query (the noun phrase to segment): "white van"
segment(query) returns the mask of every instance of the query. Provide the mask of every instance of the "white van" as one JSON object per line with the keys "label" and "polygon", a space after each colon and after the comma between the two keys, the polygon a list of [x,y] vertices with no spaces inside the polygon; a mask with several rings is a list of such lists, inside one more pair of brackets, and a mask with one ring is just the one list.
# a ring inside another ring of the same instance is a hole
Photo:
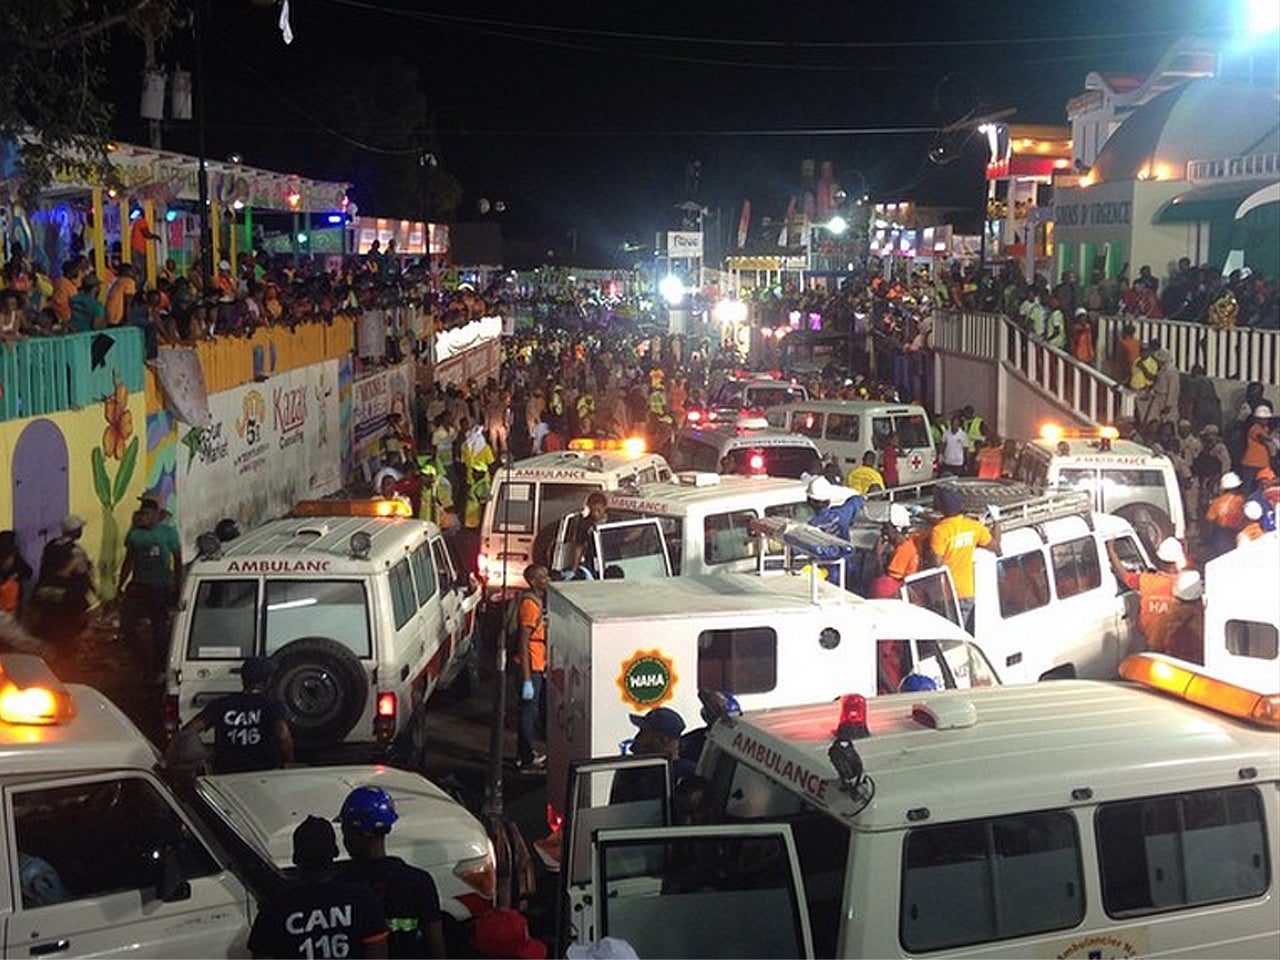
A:
{"label": "white van", "polygon": [[677,431],[670,453],[670,462],[674,470],[757,476],[767,476],[797,479],[822,473],[821,452],[809,437],[773,428],[762,417],[746,417],[732,422],[724,421],[706,426],[685,425]]}
{"label": "white van", "polygon": [[934,479],[936,467],[936,453],[932,441],[929,417],[923,407],[915,404],[896,404],[866,400],[810,400],[781,405],[767,411],[766,417],[770,425],[807,436],[816,443],[824,456],[837,458],[843,476],[861,464],[866,450],[876,451],[878,465],[883,466],[882,446],[890,435],[896,434],[898,441],[898,474],[901,485]]}
{"label": "white van", "polygon": [[780,379],[762,374],[752,374],[747,376],[726,378],[713,388],[708,399],[708,410],[702,413],[715,413],[721,417],[732,417],[743,411],[762,411],[781,404],[808,399],[808,390],[796,381]]}
{"label": "white van", "polygon": [[479,568],[488,600],[503,600],[528,587],[524,579],[524,569],[535,561],[551,567],[551,553],[558,526],[564,517],[582,510],[590,493],[615,490],[626,484],[647,484],[671,479],[672,471],[663,456],[644,452],[643,445],[634,441],[572,440],[568,451],[538,455],[499,469],[493,474],[491,497],[482,520]]}
{"label": "white van", "polygon": [[629,764],[667,769],[662,758],[594,760],[575,771],[565,827],[561,901],[565,946],[610,936],[625,939],[641,957],[1176,957],[1276,957],[1280,944],[1280,912],[1276,908],[1280,843],[1280,700],[1197,677],[1178,664],[1147,653],[1125,664],[1133,684],[1069,681],[1032,687],[994,687],[821,702],[719,719],[710,730],[697,772],[710,784],[700,826],[673,826],[670,804],[659,800],[604,806],[592,784]]}
{"label": "white van", "polygon": [[[1093,512],[1087,496],[1079,492],[1064,492],[1008,502],[998,508],[1002,533],[1000,555],[984,548],[974,551],[974,635],[1008,684],[1070,677],[1113,679],[1126,656],[1142,648],[1137,627],[1138,595],[1116,580],[1106,548],[1112,542],[1125,566],[1135,570],[1151,568],[1147,553],[1132,526],[1121,517]],[[950,571],[943,565],[925,569],[905,580],[903,597],[958,620]],[[850,532],[855,548],[853,589],[863,592],[878,571],[872,556],[879,539],[879,526],[864,522]],[[912,520],[923,534],[930,513],[918,510]],[[989,484],[961,481],[956,485],[980,491]],[[875,515],[876,509],[869,505],[866,514]]]}
{"label": "white van", "polygon": [[664,705],[678,711],[691,729],[699,724],[699,690],[733,693],[744,708],[800,703],[853,690],[869,696],[893,690],[908,672],[923,673],[941,687],[998,683],[997,676],[963,630],[936,614],[896,600],[866,601],[836,587],[795,576],[764,578],[743,573],[712,577],[679,577],[663,582],[659,591],[650,583],[626,580],[552,584],[547,602],[547,706],[548,802],[561,811],[568,768],[573,761],[623,752],[636,730],[627,717]]}
{"label": "white van", "polygon": [[1243,544],[1206,563],[1204,567],[1204,600],[1205,604],[1204,643],[1206,671],[1246,687],[1280,680],[1280,595],[1276,592],[1280,579],[1280,532],[1272,531],[1257,539]]}
{"label": "white van", "polygon": [[423,704],[434,691],[458,678],[473,678],[478,658],[472,644],[480,587],[457,567],[445,538],[434,524],[406,517],[324,516],[323,511],[378,509],[389,501],[316,501],[299,507],[311,515],[269,522],[195,559],[185,576],[168,658],[165,724],[171,735],[210,701],[242,688],[239,672],[242,661],[253,654],[273,659],[271,687],[283,702],[295,741],[302,748],[330,748],[340,743],[384,747],[404,731],[418,736]]}
{"label": "white van", "polygon": [[1115,428],[1103,427],[1091,433],[1069,433],[1051,424],[1042,429],[1041,436],[1021,445],[1014,477],[1038,490],[1058,488],[1088,491],[1095,510],[1115,514],[1129,521],[1150,551],[1154,551],[1161,541],[1170,535],[1184,541],[1187,535],[1184,506],[1175,468],[1170,458],[1132,440],[1119,439]]}
{"label": "white van", "polygon": [[[767,477],[759,478],[681,471],[670,482],[623,488],[608,494],[608,522],[596,525],[595,576],[603,579],[607,567],[624,559],[635,559],[639,545],[633,537],[612,537],[609,532],[633,529],[633,522],[653,518],[659,523],[673,576],[755,571],[760,563],[761,539],[749,528],[753,521],[766,516],[807,522],[812,512],[808,504],[805,481]],[[558,543],[572,543],[580,516],[567,518],[557,538]],[[853,492],[849,488],[833,485],[838,503]],[[765,540],[765,549],[782,561],[781,550],[774,551]]]}

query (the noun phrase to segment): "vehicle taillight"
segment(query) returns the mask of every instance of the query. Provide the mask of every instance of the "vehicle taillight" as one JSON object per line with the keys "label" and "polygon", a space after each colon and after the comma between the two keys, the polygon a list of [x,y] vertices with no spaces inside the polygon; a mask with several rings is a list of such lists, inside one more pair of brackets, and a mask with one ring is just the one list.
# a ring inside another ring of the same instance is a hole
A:
{"label": "vehicle taillight", "polygon": [[488,565],[489,559],[486,554],[480,553],[477,558],[477,572],[479,577],[486,579],[488,575]]}
{"label": "vehicle taillight", "polygon": [[398,698],[394,692],[382,692],[377,695],[374,723],[374,733],[376,741],[384,743],[390,742],[395,736],[397,726]]}
{"label": "vehicle taillight", "polygon": [[850,694],[842,697],[840,703],[840,713],[838,726],[836,732],[841,735],[853,737],[864,737],[868,735],[867,718],[867,702],[865,696],[858,694]]}
{"label": "vehicle taillight", "polygon": [[546,805],[546,819],[549,829],[553,832],[560,830],[563,820],[563,815],[550,801]]}
{"label": "vehicle taillight", "polygon": [[389,692],[385,692],[378,695],[377,704],[377,716],[384,718],[395,718],[397,711],[397,699],[396,694]]}
{"label": "vehicle taillight", "polygon": [[698,423],[702,418],[702,413],[697,410],[689,410],[686,415],[687,421],[691,423]]}
{"label": "vehicle taillight", "polygon": [[748,467],[751,473],[761,474],[765,472],[766,468],[765,456],[761,453],[753,453],[749,456],[748,463]]}

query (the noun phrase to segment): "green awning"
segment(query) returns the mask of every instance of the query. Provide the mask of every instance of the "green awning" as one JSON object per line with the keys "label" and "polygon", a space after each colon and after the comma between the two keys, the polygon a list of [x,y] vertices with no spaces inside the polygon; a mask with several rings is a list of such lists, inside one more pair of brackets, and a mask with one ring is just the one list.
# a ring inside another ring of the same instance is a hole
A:
{"label": "green awning", "polygon": [[1272,181],[1254,180],[1210,183],[1193,187],[1174,197],[1159,210],[1153,219],[1153,224],[1161,224],[1202,221],[1231,221],[1235,219],[1235,212],[1244,200],[1268,185]]}

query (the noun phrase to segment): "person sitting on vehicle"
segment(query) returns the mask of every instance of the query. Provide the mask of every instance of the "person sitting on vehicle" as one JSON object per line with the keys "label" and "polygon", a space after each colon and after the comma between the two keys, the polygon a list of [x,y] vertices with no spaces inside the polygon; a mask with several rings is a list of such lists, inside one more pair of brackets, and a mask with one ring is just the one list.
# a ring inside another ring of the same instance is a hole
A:
{"label": "person sitting on vehicle", "polygon": [[861,464],[850,471],[845,481],[846,485],[860,494],[864,495],[875,490],[884,490],[886,486],[884,478],[876,466],[877,456],[873,450],[866,450],[863,455]]}
{"label": "person sitting on vehicle", "polygon": [[170,746],[167,760],[177,762],[176,752],[186,737],[198,736],[204,730],[214,730],[213,769],[215,773],[265,770],[284,766],[294,761],[294,746],[283,703],[266,689],[271,673],[271,662],[261,656],[250,656],[241,665],[242,692],[221,697],[207,704],[202,711],[187,722]]}
{"label": "person sitting on vehicle", "polygon": [[1149,648],[1157,621],[1173,603],[1174,589],[1179,573],[1186,565],[1186,556],[1181,544],[1174,537],[1167,537],[1159,545],[1156,553],[1157,571],[1131,571],[1125,567],[1112,541],[1107,542],[1108,555],[1116,577],[1124,586],[1139,592],[1139,630]]}
{"label": "person sitting on vehicle", "polygon": [[881,538],[884,548],[883,568],[885,575],[895,581],[897,590],[907,578],[928,565],[924,562],[929,550],[930,531],[925,528],[913,529],[909,512],[903,504],[894,503],[890,506],[889,521],[882,525]]}

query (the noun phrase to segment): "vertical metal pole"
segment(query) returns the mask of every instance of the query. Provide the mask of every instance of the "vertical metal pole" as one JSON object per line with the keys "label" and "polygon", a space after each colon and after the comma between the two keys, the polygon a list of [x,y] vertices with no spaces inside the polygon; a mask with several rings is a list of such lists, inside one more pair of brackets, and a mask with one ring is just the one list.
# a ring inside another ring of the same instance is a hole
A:
{"label": "vertical metal pole", "polygon": [[206,0],[195,0],[195,76],[198,176],[200,240],[199,273],[202,287],[206,292],[212,287],[213,269],[212,243],[210,229],[209,190],[206,157],[206,110],[203,36],[206,17]]}

